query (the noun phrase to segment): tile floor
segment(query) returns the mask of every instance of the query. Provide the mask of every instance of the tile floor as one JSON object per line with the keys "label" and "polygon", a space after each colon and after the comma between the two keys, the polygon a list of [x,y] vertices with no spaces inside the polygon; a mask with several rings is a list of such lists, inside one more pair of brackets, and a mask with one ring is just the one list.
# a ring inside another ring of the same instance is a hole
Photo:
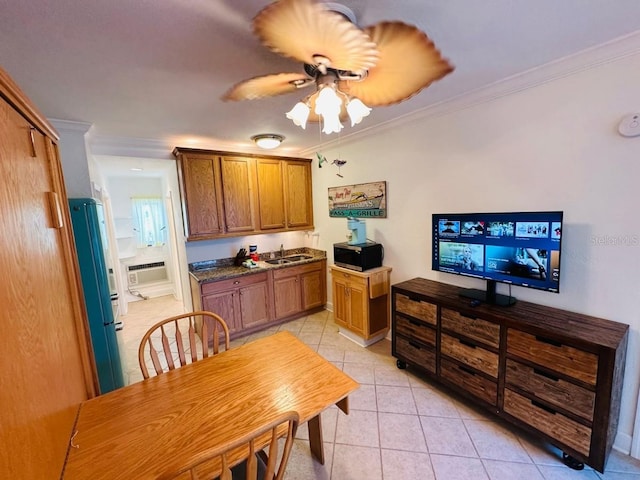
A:
{"label": "tile floor", "polygon": [[[341,336],[328,311],[323,311],[232,342],[232,347],[279,330],[288,330],[360,383],[360,389],[350,396],[350,413],[347,417],[334,406],[324,412],[322,418],[326,460],[324,466],[315,462],[309,455],[307,428],[303,425],[299,430],[285,476],[288,480],[569,480],[640,480],[640,462],[613,450],[604,475],[586,467],[581,471],[570,470],[560,461],[561,451],[541,443],[422,378],[415,371],[397,369],[390,353],[390,342],[384,340],[365,349]],[[142,380],[137,361],[138,342],[148,327],[160,319],[182,312],[182,304],[169,296],[132,303],[126,316],[121,317],[126,324],[119,337],[126,380],[131,383]]]}

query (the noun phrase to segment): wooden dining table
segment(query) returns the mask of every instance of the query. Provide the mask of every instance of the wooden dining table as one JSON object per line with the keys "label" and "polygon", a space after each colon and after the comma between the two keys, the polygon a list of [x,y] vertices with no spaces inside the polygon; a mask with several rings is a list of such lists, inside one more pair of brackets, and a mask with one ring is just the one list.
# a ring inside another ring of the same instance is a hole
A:
{"label": "wooden dining table", "polygon": [[136,383],[81,403],[61,478],[69,480],[152,479],[203,451],[216,447],[229,438],[241,436],[259,426],[264,419],[291,410],[298,412],[301,423],[308,422],[310,451],[321,464],[324,460],[320,413],[334,404],[348,415],[348,395],[358,388],[359,384],[290,333],[279,332],[205,359]]}

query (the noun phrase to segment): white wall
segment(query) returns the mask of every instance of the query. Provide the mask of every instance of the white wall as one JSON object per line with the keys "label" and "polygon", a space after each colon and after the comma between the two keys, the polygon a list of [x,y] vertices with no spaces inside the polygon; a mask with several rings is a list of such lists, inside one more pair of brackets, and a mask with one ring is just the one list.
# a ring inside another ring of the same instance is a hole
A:
{"label": "white wall", "polygon": [[330,163],[336,156],[349,162],[340,170],[344,178],[336,177],[336,167],[325,164],[321,170],[314,161],[313,181],[315,225],[321,234],[319,244],[332,257],[331,244],[345,239],[346,219],[328,218],[327,187],[387,180],[388,219],[366,220],[368,237],[385,245],[385,264],[392,267],[393,284],[418,276],[464,286],[484,287],[481,281],[431,271],[431,213],[499,211],[564,210],[560,295],[515,287],[512,292],[519,299],[585,313],[631,325],[617,447],[628,452],[632,434],[640,372],[640,309],[637,304],[640,293],[640,217],[636,209],[640,203],[640,137],[624,138],[616,133],[617,124],[624,115],[640,111],[640,54],[636,54],[510,94],[434,116],[415,117],[381,131],[322,150]]}
{"label": "white wall", "polygon": [[110,193],[114,217],[119,218],[127,217],[132,218],[132,209],[131,198],[144,196],[157,197],[163,197],[162,178],[149,178],[129,176],[109,176],[107,182],[107,186]]}
{"label": "white wall", "polygon": [[250,245],[257,245],[259,254],[272,251],[279,251],[281,244],[286,249],[292,249],[306,246],[313,247],[308,242],[306,232],[296,231],[294,232],[288,232],[269,234],[244,236],[212,240],[190,242],[186,244],[187,258],[189,263],[218,259],[234,257],[240,248],[244,248],[248,251]]}
{"label": "white wall", "polygon": [[69,198],[84,198],[93,196],[90,179],[89,164],[88,160],[89,156],[89,149],[85,137],[91,128],[91,124],[81,122],[77,122],[54,119],[49,120],[60,134],[59,149],[63,171],[66,191]]}

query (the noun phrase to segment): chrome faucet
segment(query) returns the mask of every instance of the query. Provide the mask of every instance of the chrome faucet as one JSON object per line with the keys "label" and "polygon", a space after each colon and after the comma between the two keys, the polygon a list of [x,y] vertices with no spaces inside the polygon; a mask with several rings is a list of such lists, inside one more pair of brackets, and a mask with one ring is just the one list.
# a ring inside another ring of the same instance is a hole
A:
{"label": "chrome faucet", "polygon": [[285,251],[282,243],[280,247],[280,252],[281,258],[284,258],[284,255]]}

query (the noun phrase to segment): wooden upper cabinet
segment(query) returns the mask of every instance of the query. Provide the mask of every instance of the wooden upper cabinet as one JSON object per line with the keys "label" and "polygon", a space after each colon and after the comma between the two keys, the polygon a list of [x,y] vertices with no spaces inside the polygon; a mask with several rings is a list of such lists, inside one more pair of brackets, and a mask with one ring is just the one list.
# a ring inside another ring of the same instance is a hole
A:
{"label": "wooden upper cabinet", "polygon": [[253,164],[252,159],[243,157],[221,157],[220,162],[221,180],[223,196],[224,220],[226,231],[230,233],[239,232],[250,232],[255,230],[252,188],[253,182]]}
{"label": "wooden upper cabinet", "polygon": [[307,162],[291,161],[285,161],[284,165],[287,227],[292,228],[313,227],[313,215],[311,189],[311,164]]}
{"label": "wooden upper cabinet", "polygon": [[298,159],[183,148],[177,147],[173,152],[178,161],[178,169],[186,234],[189,241],[244,235],[313,228],[311,161],[307,159]]}
{"label": "wooden upper cabinet", "polygon": [[258,210],[259,214],[259,225],[262,230],[282,229],[286,228],[285,200],[283,184],[283,161],[272,159],[256,158],[257,197],[259,206]]}
{"label": "wooden upper cabinet", "polygon": [[191,153],[180,153],[177,157],[182,200],[183,215],[185,224],[185,232],[189,240],[203,239],[224,233],[222,205],[222,196],[219,171],[219,160],[217,156]]}

